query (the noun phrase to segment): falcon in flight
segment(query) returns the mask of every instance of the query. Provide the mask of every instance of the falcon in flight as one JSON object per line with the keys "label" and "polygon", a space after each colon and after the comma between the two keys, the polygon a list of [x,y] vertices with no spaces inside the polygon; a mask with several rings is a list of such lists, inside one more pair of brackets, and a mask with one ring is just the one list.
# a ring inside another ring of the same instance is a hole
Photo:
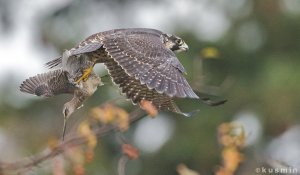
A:
{"label": "falcon in flight", "polygon": [[199,98],[194,92],[184,77],[185,69],[176,56],[174,52],[188,51],[188,46],[180,37],[170,34],[164,33],[158,30],[143,28],[130,28],[128,29],[115,29],[94,34],[90,36],[73,48],[64,52],[63,56],[46,63],[47,67],[52,68],[59,66],[64,67],[64,63],[71,57],[74,58],[84,55],[92,62],[91,66],[83,69],[82,74],[75,82],[85,81],[93,70],[93,66],[98,63],[104,63],[114,83],[120,88],[122,93],[135,104],[139,103],[143,100],[151,101],[154,106],[160,110],[166,110],[181,114],[188,115],[181,112],[173,100],[174,97],[183,98]]}

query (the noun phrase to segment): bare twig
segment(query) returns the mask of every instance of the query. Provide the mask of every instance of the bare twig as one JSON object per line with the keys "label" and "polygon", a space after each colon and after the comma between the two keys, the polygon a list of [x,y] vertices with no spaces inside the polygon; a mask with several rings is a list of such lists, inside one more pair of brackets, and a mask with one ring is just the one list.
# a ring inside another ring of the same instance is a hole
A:
{"label": "bare twig", "polygon": [[[18,161],[12,163],[0,162],[0,174],[3,174],[5,172],[14,171],[16,172],[22,170],[28,170],[32,168],[37,166],[43,162],[50,159],[63,153],[69,148],[74,147],[85,144],[87,142],[86,137],[81,136],[76,133],[75,134],[70,136],[71,137],[66,138],[66,140],[50,150],[47,149],[41,153],[30,157],[24,158],[22,160]],[[108,134],[117,130],[119,130],[118,126],[110,125],[105,125],[99,128],[93,128],[93,131],[98,138],[105,136]],[[138,108],[137,109],[130,113],[130,122],[131,124],[145,116],[145,112],[142,109]]]}

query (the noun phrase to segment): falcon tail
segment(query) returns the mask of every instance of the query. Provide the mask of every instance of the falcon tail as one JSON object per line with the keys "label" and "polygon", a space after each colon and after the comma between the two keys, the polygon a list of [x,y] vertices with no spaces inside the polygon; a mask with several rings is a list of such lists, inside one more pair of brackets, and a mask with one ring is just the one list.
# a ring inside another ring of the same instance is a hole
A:
{"label": "falcon tail", "polygon": [[45,66],[50,69],[51,69],[59,65],[60,63],[61,65],[62,59],[63,58],[59,57],[55,59],[46,63]]}
{"label": "falcon tail", "polygon": [[186,117],[192,117],[196,115],[200,110],[196,109],[198,110],[194,110],[190,112],[182,112],[181,110],[173,100],[174,99],[171,99],[167,100],[163,105],[162,103],[161,110],[169,111],[182,115]]}
{"label": "falcon tail", "polygon": [[23,92],[39,96],[50,97],[54,95],[50,87],[49,86],[49,80],[50,80],[55,77],[59,76],[62,72],[62,70],[58,69],[60,70],[51,71],[46,73],[35,75],[37,76],[31,77],[29,78],[24,81],[23,82],[20,86],[20,91]]}
{"label": "falcon tail", "polygon": [[[196,90],[193,91],[199,96],[199,100],[200,100],[204,103],[210,106],[218,106],[223,104],[227,102],[227,99],[220,99],[220,97],[216,96],[203,93],[200,92]],[[212,99],[213,98],[215,99]]]}

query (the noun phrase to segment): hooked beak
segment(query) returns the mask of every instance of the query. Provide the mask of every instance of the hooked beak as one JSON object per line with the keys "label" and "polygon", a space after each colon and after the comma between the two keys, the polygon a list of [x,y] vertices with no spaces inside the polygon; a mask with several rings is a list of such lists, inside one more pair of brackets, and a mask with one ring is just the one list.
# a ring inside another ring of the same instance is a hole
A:
{"label": "hooked beak", "polygon": [[186,50],[187,52],[189,48],[188,45],[185,43],[183,43],[182,47],[181,45],[182,50],[186,52]]}

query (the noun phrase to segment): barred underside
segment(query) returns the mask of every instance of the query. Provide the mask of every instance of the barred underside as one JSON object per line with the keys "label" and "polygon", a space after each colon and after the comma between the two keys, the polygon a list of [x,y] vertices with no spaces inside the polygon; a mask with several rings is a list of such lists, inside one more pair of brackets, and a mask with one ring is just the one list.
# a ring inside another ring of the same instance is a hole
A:
{"label": "barred underside", "polygon": [[142,85],[138,79],[137,81],[134,77],[130,77],[114,60],[110,58],[105,63],[109,73],[112,78],[113,82],[120,88],[121,92],[125,94],[127,98],[131,100],[134,104],[141,102],[144,99],[152,102],[152,104],[160,110],[165,110],[174,112],[178,113],[182,113],[173,100],[168,96],[164,94],[159,93],[153,89],[149,89],[145,84]]}
{"label": "barred underside", "polygon": [[150,89],[155,89],[158,93],[163,93],[171,97],[190,98],[199,98],[193,91],[186,80],[183,75],[184,69],[183,67],[172,51],[166,48],[161,41],[159,36],[151,34],[143,34],[133,33],[135,34],[128,35],[122,34],[114,35],[114,37],[103,40],[103,46],[111,57],[121,66],[130,77],[134,77],[140,80],[141,84],[145,84]]}

